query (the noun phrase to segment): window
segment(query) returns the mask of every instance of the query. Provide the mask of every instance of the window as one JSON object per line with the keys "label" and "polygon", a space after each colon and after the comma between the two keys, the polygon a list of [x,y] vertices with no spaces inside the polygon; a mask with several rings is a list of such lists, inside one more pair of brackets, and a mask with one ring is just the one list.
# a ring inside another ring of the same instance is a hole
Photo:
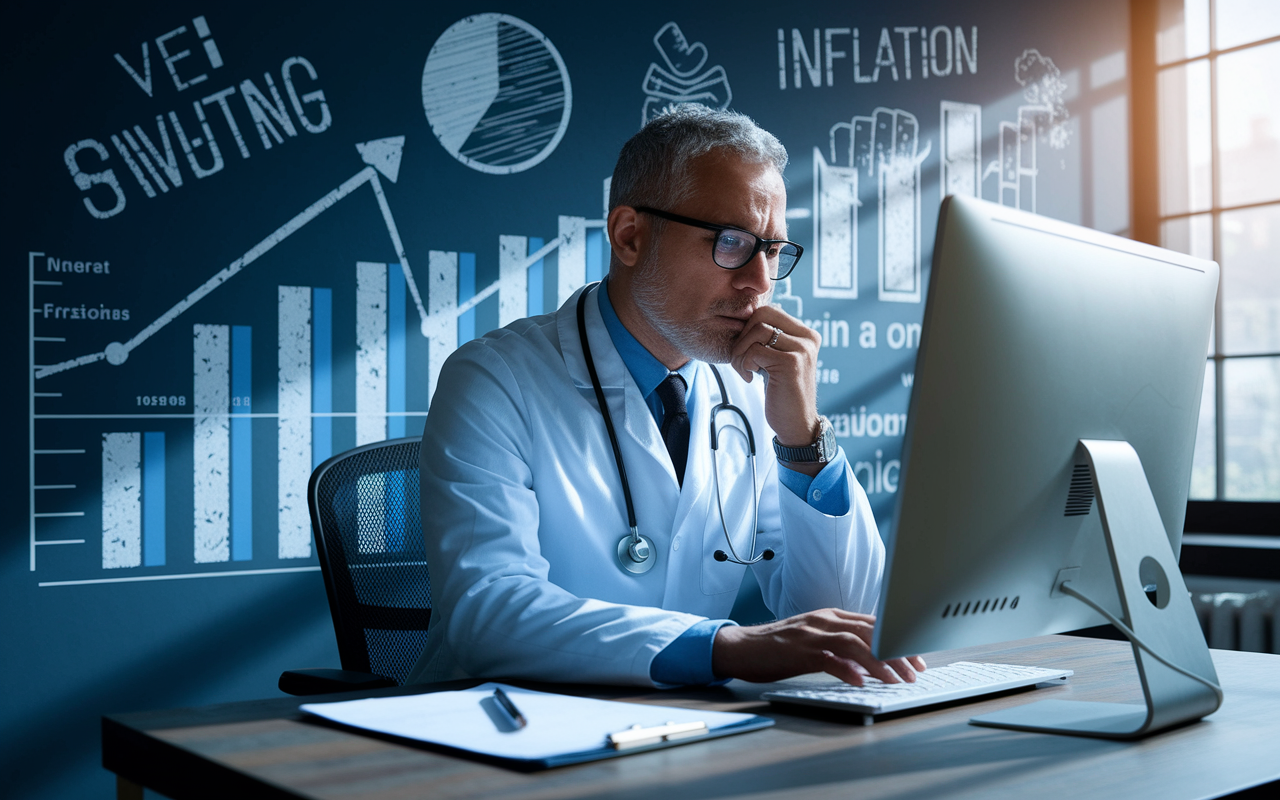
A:
{"label": "window", "polygon": [[[1154,32],[1154,74],[1146,74],[1154,94],[1154,147],[1155,189],[1145,194],[1135,185],[1135,218],[1146,214],[1148,236],[1135,224],[1135,234],[1169,248],[1217,261],[1221,266],[1221,280],[1209,353],[1191,486],[1192,500],[1280,500],[1280,3],[1275,0],[1155,0],[1134,4],[1134,63],[1153,52],[1138,39]],[[1145,144],[1135,129],[1135,151]],[[1135,183],[1145,178],[1141,168],[1135,168]],[[1144,199],[1155,210],[1138,208]]]}

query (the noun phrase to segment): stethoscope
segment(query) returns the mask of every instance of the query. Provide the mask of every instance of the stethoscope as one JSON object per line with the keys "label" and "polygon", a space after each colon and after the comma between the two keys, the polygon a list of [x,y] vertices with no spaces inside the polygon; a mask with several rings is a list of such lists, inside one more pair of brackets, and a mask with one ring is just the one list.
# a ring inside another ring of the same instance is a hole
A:
{"label": "stethoscope", "polygon": [[[714,406],[710,415],[710,427],[713,468],[717,504],[722,528],[729,551],[715,550],[714,557],[715,561],[749,565],[774,558],[774,552],[767,548],[755,556],[756,537],[758,530],[758,495],[755,440],[751,426],[743,411],[729,402],[726,387],[716,365],[709,364],[718,386],[721,402]],[[739,558],[728,531],[723,510],[718,469],[718,454],[719,434],[716,423],[719,414],[723,412],[735,413],[740,420],[747,440],[752,479],[752,500],[753,518],[749,558]],[[612,419],[594,363],[588,340],[585,318],[585,305],[588,294],[597,283],[582,289],[577,305],[577,322],[584,357],[612,448],[622,485],[630,532],[618,541],[617,556],[620,567],[628,573],[642,574],[650,570],[656,562],[656,549],[651,540],[639,533],[628,479]]]}

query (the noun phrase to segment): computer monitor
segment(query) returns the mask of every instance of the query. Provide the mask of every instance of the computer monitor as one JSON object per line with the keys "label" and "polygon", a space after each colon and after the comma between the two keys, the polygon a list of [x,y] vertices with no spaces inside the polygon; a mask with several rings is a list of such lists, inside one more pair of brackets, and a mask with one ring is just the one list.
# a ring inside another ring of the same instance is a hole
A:
{"label": "computer monitor", "polygon": [[1107,620],[1078,597],[1083,594],[1120,621],[1147,646],[1133,646],[1147,699],[1146,706],[1050,701],[1022,707],[1012,718],[975,723],[1127,739],[1213,712],[1220,701],[1213,667],[1177,565],[1218,279],[1218,264],[986,202],[952,195],[942,204],[906,431],[894,529],[887,539],[887,562],[872,649],[879,658],[992,643],[1104,624]]}

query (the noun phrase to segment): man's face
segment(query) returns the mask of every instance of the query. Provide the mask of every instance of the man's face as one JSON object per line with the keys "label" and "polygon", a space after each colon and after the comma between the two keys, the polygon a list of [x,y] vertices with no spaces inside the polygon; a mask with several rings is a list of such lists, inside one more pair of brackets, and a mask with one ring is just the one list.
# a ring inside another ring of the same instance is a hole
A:
{"label": "man's face", "polygon": [[[666,220],[662,232],[637,265],[633,288],[636,303],[655,330],[686,357],[714,363],[728,363],[734,343],[755,309],[767,303],[774,287],[763,251],[741,268],[729,271],[713,262],[712,248],[717,232]],[[662,210],[707,222],[734,227],[770,239],[786,238],[786,195],[782,177],[771,164],[745,162],[735,155],[712,153],[693,162],[692,192],[675,207]]]}

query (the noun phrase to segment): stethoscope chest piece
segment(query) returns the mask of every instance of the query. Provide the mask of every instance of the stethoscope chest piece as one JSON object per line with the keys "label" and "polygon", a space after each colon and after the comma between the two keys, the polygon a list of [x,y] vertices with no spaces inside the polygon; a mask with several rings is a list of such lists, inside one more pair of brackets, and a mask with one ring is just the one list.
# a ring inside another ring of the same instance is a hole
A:
{"label": "stethoscope chest piece", "polygon": [[625,571],[634,574],[642,574],[648,572],[656,563],[656,551],[651,541],[646,537],[638,534],[628,534],[619,540],[617,548],[617,558],[620,565]]}

